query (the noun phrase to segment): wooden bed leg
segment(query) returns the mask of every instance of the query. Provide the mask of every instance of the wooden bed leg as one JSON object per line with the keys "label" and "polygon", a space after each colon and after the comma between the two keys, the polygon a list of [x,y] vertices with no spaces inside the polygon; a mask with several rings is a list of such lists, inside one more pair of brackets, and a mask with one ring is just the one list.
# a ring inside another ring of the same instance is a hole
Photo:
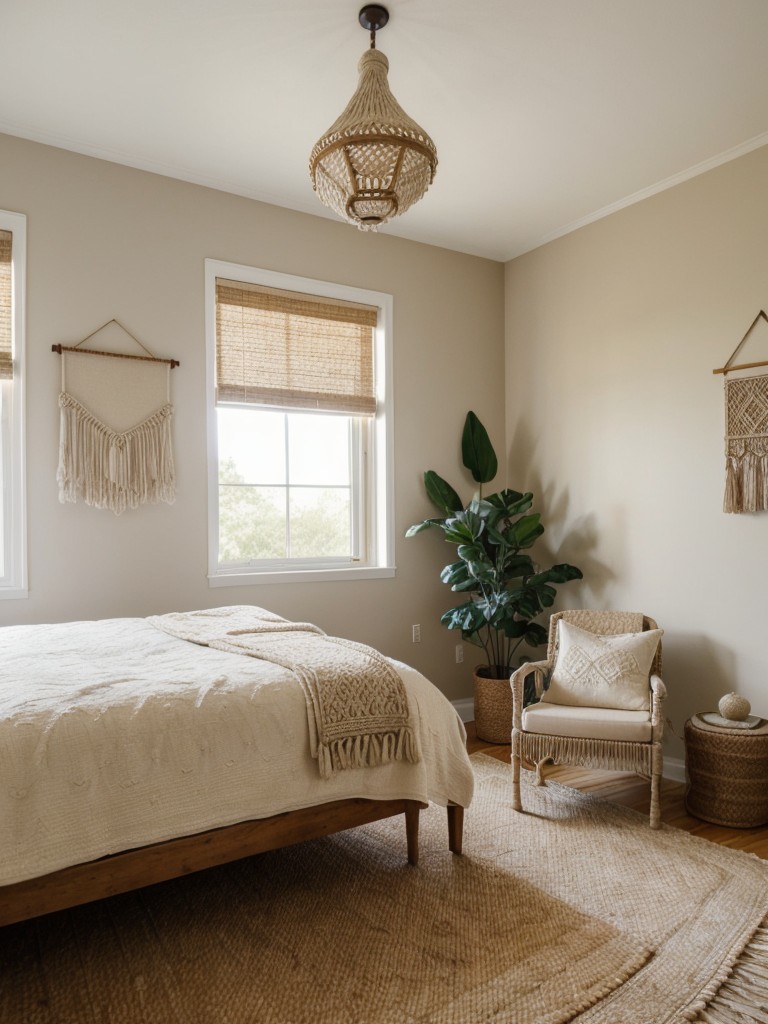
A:
{"label": "wooden bed leg", "polygon": [[462,853],[463,830],[463,824],[464,808],[458,805],[453,804],[449,804],[447,808],[448,822],[449,850],[453,853],[459,855]]}
{"label": "wooden bed leg", "polygon": [[414,866],[418,864],[419,854],[419,847],[418,843],[419,835],[419,816],[421,805],[416,801],[408,800],[405,805],[406,839],[407,837],[407,855],[408,863]]}

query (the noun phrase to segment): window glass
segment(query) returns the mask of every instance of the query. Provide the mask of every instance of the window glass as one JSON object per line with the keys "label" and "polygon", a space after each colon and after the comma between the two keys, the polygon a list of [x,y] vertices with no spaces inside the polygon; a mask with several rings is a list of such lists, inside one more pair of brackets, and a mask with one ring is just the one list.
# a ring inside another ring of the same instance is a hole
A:
{"label": "window glass", "polygon": [[291,453],[290,475],[292,484],[315,485],[335,485],[348,488],[350,480],[350,460],[349,455],[351,423],[350,417],[326,415],[290,415],[288,421],[289,449]]}
{"label": "window glass", "polygon": [[219,510],[220,562],[233,563],[264,560],[329,557],[347,559],[353,558],[352,505],[350,470],[351,418],[313,414],[289,414],[219,406],[217,412],[219,427]]}
{"label": "window glass", "polygon": [[[219,448],[219,473],[221,482],[244,483],[268,483],[282,486],[286,481],[286,469],[283,416],[251,408],[244,408],[219,405],[217,409]],[[230,474],[235,478],[229,481]]]}

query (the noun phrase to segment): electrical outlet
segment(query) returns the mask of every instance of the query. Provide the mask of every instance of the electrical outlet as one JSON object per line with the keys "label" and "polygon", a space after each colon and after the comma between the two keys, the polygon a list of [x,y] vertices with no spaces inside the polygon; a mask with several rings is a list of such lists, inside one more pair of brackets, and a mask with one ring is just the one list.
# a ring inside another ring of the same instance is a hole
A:
{"label": "electrical outlet", "polygon": [[421,629],[420,624],[416,624],[412,626],[412,643],[421,643]]}
{"label": "electrical outlet", "polygon": [[455,660],[457,664],[463,663],[464,659],[464,650],[462,644],[457,644],[455,648]]}

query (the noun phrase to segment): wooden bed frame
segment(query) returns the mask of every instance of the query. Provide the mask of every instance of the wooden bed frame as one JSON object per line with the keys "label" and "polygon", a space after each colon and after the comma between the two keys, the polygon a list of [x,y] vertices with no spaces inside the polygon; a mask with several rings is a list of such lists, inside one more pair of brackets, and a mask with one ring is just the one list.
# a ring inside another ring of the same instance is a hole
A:
{"label": "wooden bed frame", "polygon": [[[395,815],[405,814],[408,863],[418,864],[418,840],[419,812],[426,804],[409,800],[374,800],[355,798],[287,812],[138,848],[62,869],[47,875],[0,887],[0,926],[6,925],[181,876],[259,853],[327,835]],[[461,855],[463,831],[463,807],[448,805],[448,845],[451,852]]]}

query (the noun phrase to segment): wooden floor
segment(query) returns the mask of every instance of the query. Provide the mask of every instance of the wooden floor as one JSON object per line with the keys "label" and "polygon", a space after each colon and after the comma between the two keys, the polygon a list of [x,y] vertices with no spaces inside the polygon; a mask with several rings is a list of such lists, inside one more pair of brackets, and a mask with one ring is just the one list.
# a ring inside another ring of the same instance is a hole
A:
{"label": "wooden floor", "polygon": [[[683,784],[663,780],[661,790],[661,816],[664,823],[719,844],[752,853],[768,861],[768,826],[746,829],[725,828],[699,820],[686,812],[683,800],[685,788]],[[633,774],[557,766],[546,769],[546,777],[581,790],[588,791],[606,800],[625,805],[645,814],[649,812],[649,782]],[[510,745],[493,745],[476,738],[473,722],[467,724],[469,753],[481,752],[508,763],[510,759]]]}

